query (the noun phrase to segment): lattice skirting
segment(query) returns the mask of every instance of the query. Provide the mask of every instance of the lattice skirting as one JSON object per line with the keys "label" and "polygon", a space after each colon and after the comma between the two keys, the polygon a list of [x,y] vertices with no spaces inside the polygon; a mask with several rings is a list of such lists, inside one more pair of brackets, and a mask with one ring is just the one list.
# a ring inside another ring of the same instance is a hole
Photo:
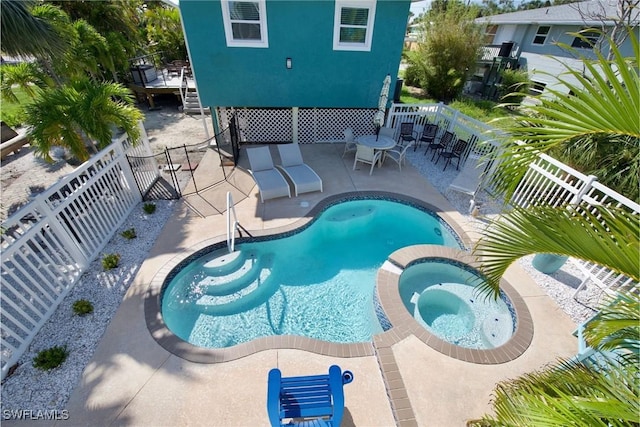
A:
{"label": "lattice skirting", "polygon": [[[216,112],[221,130],[228,128],[233,113],[237,115],[241,143],[267,143],[288,142],[292,141],[295,133],[297,133],[299,143],[336,142],[344,140],[343,132],[345,128],[349,127],[353,129],[355,135],[370,134],[374,132],[373,119],[376,109],[320,108],[301,108],[297,110],[297,116],[292,108],[246,108],[218,107]],[[229,133],[224,131],[223,138],[227,137]]]}

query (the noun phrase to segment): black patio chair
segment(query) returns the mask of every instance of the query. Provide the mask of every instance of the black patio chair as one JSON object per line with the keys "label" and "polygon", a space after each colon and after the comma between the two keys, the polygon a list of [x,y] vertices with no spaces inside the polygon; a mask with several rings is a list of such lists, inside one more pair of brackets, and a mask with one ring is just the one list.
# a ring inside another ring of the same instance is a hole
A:
{"label": "black patio chair", "polygon": [[437,142],[435,141],[429,145],[425,151],[424,155],[426,155],[429,150],[433,150],[433,154],[431,159],[433,162],[437,154],[439,156],[440,151],[444,150],[454,141],[455,137],[454,133],[449,131],[445,131],[444,133]]}
{"label": "black patio chair", "polygon": [[438,125],[434,124],[426,124],[423,129],[422,133],[416,142],[414,146],[414,151],[416,151],[417,147],[423,143],[423,142],[427,144],[427,146],[434,143],[435,141],[438,129]]}
{"label": "black patio chair", "polygon": [[451,162],[453,158],[457,159],[456,168],[458,171],[461,157],[465,151],[468,145],[467,141],[459,139],[455,144],[451,150],[445,150],[441,151],[436,161],[436,165],[441,157],[447,159],[444,166],[443,171],[447,169],[446,168]]}
{"label": "black patio chair", "polygon": [[413,131],[414,123],[410,122],[405,122],[400,124],[400,128],[399,141],[398,141],[400,145],[405,146],[411,142],[416,142],[417,138],[417,132]]}

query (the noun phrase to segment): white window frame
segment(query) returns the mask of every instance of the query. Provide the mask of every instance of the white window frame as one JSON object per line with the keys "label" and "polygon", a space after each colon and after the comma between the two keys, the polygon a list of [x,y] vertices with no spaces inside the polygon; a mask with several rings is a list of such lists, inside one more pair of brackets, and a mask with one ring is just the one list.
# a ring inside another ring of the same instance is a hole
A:
{"label": "white window frame", "polygon": [[257,40],[233,39],[232,22],[230,14],[229,3],[230,0],[221,0],[220,2],[222,11],[223,21],[226,39],[227,47],[238,47],[261,48],[268,48],[268,34],[267,27],[266,4],[266,0],[245,0],[248,2],[258,4],[260,21],[249,21],[252,23],[259,23],[260,29],[261,39]]}
{"label": "white window frame", "polygon": [[[333,47],[334,50],[354,51],[371,51],[372,37],[374,28],[376,4],[376,0],[335,0],[334,26]],[[365,9],[369,10],[364,43],[342,42],[340,40],[341,18],[341,10],[346,7],[348,8]]]}
{"label": "white window frame", "polygon": [[[531,43],[534,45],[539,45],[537,46],[545,45],[548,37],[551,34],[552,26],[548,25],[539,25],[538,27]],[[549,29],[547,33],[545,34],[539,34],[540,29],[544,27],[548,27]],[[542,43],[536,43],[535,41],[537,37],[544,37],[544,39]]]}

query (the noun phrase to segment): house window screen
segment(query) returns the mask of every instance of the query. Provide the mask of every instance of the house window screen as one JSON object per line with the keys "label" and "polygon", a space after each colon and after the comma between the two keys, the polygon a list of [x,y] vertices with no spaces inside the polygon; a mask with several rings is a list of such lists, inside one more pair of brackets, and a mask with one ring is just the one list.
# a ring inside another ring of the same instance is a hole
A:
{"label": "house window screen", "polygon": [[345,8],[347,7],[341,9],[340,40],[341,43],[347,42],[350,43],[360,43],[364,44],[366,40],[366,35],[369,9]]}
{"label": "house window screen", "polygon": [[598,43],[600,36],[599,32],[593,30],[589,31],[589,30],[584,29],[580,31],[581,37],[577,36],[574,39],[571,46],[575,48],[586,49],[591,49]]}
{"label": "house window screen", "polygon": [[221,3],[224,21],[225,34],[227,41],[227,46],[232,47],[268,47],[266,24],[266,10],[264,0],[252,1],[235,1],[223,0]]}
{"label": "house window screen", "polygon": [[372,37],[375,8],[375,1],[356,1],[336,1],[335,20],[334,27],[334,50],[357,50],[370,51]]}
{"label": "house window screen", "polygon": [[535,36],[532,43],[538,45],[544,45],[551,28],[550,26],[539,26]]}

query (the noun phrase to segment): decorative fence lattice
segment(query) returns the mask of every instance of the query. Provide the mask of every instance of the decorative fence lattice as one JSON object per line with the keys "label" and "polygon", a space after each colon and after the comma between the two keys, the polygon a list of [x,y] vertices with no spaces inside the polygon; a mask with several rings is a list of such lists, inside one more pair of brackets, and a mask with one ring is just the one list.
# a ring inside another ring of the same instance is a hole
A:
{"label": "decorative fence lattice", "polygon": [[[358,109],[338,108],[334,109],[304,108],[280,109],[218,108],[216,111],[220,128],[225,129],[229,127],[232,115],[236,114],[240,136],[240,143],[268,143],[293,141],[297,135],[298,142],[302,144],[321,142],[344,142],[344,129],[351,127],[356,135],[370,134],[374,132],[373,119],[376,109]],[[229,143],[227,133],[218,143],[223,144]]]}
{"label": "decorative fence lattice", "polygon": [[300,109],[298,117],[299,143],[334,142],[344,142],[344,129],[351,128],[356,136],[370,134],[375,131],[373,123],[373,119],[376,109],[330,109],[326,108],[322,109]]}
{"label": "decorative fence lattice", "polygon": [[[266,109],[262,108],[217,108],[218,122],[221,129],[226,129],[230,126],[231,117],[235,114],[238,124],[240,143],[275,143],[292,141],[292,110],[284,108],[272,108]],[[224,138],[228,137],[228,133],[226,133]],[[225,140],[228,144],[231,140]]]}
{"label": "decorative fence lattice", "polygon": [[[0,295],[2,310],[0,317],[1,348],[0,352],[2,378],[6,375],[10,367],[16,363],[40,328],[48,319],[90,263],[99,253],[141,199],[133,174],[126,159],[125,151],[130,145],[127,136],[123,135],[84,164],[39,195],[32,201],[2,223],[3,232],[0,236],[2,291]],[[142,145],[148,146],[148,140],[143,128]],[[138,146],[134,150],[146,150]]]}

